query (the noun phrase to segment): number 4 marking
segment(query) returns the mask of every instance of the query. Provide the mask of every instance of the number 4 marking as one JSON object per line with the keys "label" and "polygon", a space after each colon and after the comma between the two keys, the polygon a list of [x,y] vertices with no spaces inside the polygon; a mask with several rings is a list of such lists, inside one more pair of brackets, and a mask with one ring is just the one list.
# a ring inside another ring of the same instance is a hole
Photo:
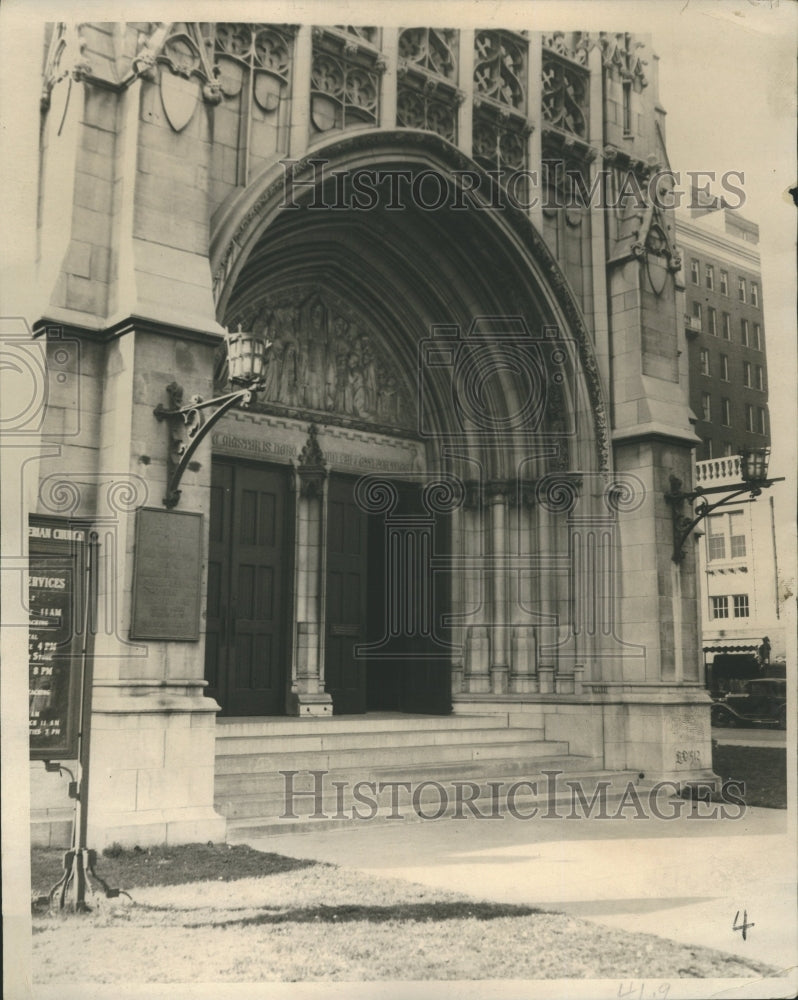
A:
{"label": "number 4 marking", "polygon": [[752,923],[747,922],[747,911],[743,910],[743,923],[738,925],[739,911],[737,911],[733,925],[733,931],[741,931],[743,940],[747,940],[747,930],[756,925]]}

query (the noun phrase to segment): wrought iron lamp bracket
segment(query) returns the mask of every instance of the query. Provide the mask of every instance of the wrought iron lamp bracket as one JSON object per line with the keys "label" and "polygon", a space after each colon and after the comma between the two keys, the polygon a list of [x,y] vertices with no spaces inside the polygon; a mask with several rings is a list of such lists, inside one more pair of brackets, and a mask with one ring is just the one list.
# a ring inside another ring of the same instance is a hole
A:
{"label": "wrought iron lamp bracket", "polygon": [[[698,487],[688,493],[681,490],[682,482],[678,477],[670,476],[671,489],[663,496],[671,508],[673,525],[673,561],[678,564],[685,558],[684,545],[687,539],[698,524],[718,508],[729,504],[747,492],[753,501],[761,494],[763,489],[771,486],[780,479],[771,479],[704,488]],[[692,517],[684,513],[684,502],[695,503]],[[710,502],[709,495],[725,494],[714,502]]]}
{"label": "wrought iron lamp bracket", "polygon": [[[250,404],[256,392],[263,387],[263,380],[259,379],[247,386],[207,401],[195,394],[187,405],[182,405],[183,388],[174,381],[167,386],[171,406],[158,405],[153,412],[158,421],[168,420],[170,443],[168,457],[169,475],[166,495],[162,498],[164,504],[169,510],[178,504],[181,493],[179,484],[197,449],[207,434],[223,415],[236,405],[244,407]],[[208,410],[213,411],[206,416]]]}

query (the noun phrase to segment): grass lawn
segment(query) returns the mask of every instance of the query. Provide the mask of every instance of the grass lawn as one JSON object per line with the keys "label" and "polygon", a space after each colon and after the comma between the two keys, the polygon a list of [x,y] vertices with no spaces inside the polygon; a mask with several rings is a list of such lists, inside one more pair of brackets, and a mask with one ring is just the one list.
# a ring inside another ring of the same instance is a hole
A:
{"label": "grass lawn", "polygon": [[718,745],[713,747],[713,769],[724,781],[730,779],[743,782],[745,787],[744,800],[749,807],[787,808],[786,772],[787,762],[786,748],[782,747],[761,747]]}
{"label": "grass lawn", "polygon": [[[529,906],[492,903],[399,880],[260,852],[245,846],[189,845],[180,847],[119,851],[98,858],[97,871],[109,884],[127,890],[132,898],[90,898],[93,909],[88,915],[51,914],[39,906],[33,914],[33,981],[50,984],[212,982],[603,978],[731,978],[773,975],[775,971],[758,962],[643,934],[633,934]],[[34,896],[46,893],[61,871],[61,851],[33,850]]]}

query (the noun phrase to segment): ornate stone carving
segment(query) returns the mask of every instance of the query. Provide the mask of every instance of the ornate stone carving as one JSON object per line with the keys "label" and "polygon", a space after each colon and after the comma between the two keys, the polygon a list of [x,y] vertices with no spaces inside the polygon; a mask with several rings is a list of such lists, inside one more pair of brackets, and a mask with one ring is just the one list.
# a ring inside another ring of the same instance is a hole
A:
{"label": "ornate stone carving", "polygon": [[246,84],[251,86],[253,99],[260,109],[267,113],[274,112],[287,93],[291,68],[291,44],[290,31],[282,27],[260,24],[220,23],[213,26],[212,42],[220,92],[227,99],[235,98]]}
{"label": "ornate stone carving", "polygon": [[[531,256],[538,262],[553,290],[569,331],[578,346],[579,359],[590,402],[595,436],[595,451],[598,468],[605,473],[610,469],[609,431],[602,385],[591,336],[578,305],[562,275],[562,271],[543,237],[531,223],[526,213],[509,203],[503,215]],[[471,159],[432,132],[387,132],[365,132],[347,137],[325,146],[325,154],[333,163],[338,156],[370,151],[392,139],[401,141],[409,148],[417,147],[423,154],[453,170],[474,170],[474,165]],[[219,299],[240,255],[250,244],[251,235],[248,231],[269,207],[280,203],[284,196],[284,176],[281,171],[273,177],[244,215],[230,238],[215,258],[214,279],[214,295]],[[297,161],[295,177],[314,176],[313,153]]]}
{"label": "ornate stone carving", "polygon": [[474,159],[488,170],[523,170],[526,165],[526,123],[486,112],[475,114],[473,126],[473,151]]}
{"label": "ornate stone carving", "polygon": [[329,42],[329,36],[323,33],[320,37],[314,40],[311,79],[311,120],[317,130],[323,132],[336,128],[341,129],[366,124],[376,124],[378,117],[379,83],[380,74],[374,55],[360,55],[357,43],[345,45],[342,53],[334,52]]}
{"label": "ornate stone carving", "polygon": [[644,69],[647,63],[637,55],[637,50],[643,47],[643,43],[634,40],[630,33],[616,32],[618,33],[600,32],[599,42],[602,52],[602,63],[607,68],[617,71],[622,79],[631,80],[642,88],[648,85]]}
{"label": "ornate stone carving", "polygon": [[400,125],[411,128],[425,129],[435,132],[450,142],[455,142],[457,133],[457,104],[455,92],[442,99],[428,95],[409,83],[399,82],[397,100],[397,119]]}
{"label": "ornate stone carving", "polygon": [[371,335],[360,317],[326,293],[299,291],[261,300],[255,311],[233,321],[233,325],[244,320],[257,331],[266,330],[273,343],[265,388],[258,396],[258,402],[304,412],[332,413],[394,429],[412,427],[413,410],[407,389],[395,375],[398,367],[379,340]]}
{"label": "ornate stone carving", "polygon": [[583,66],[587,65],[589,51],[595,43],[588,32],[571,32],[555,31],[542,34],[542,45],[544,50],[548,50]]}
{"label": "ornate stone carving", "polygon": [[589,75],[586,70],[568,63],[544,49],[542,73],[542,114],[547,124],[582,138],[588,138],[588,109]]}
{"label": "ornate stone carving", "polygon": [[[85,53],[86,42],[81,33],[80,25],[70,25],[59,23],[54,26],[48,52],[43,77],[43,85],[40,103],[42,111],[50,109],[52,91],[57,85],[68,78],[76,82],[86,79],[92,71],[92,65]],[[62,116],[65,111],[69,89],[68,85],[63,90],[63,99],[58,109]]]}
{"label": "ornate stone carving", "polygon": [[477,95],[526,113],[526,88],[525,84],[527,51],[525,41],[506,32],[483,30],[475,33],[475,55],[474,78]]}
{"label": "ornate stone carving", "polygon": [[423,27],[406,29],[399,35],[399,56],[409,65],[449,80],[455,80],[457,73],[457,31],[452,29],[436,29]]}
{"label": "ornate stone carving", "polygon": [[314,498],[321,495],[324,482],[327,476],[327,468],[325,459],[317,438],[317,428],[315,424],[311,423],[308,428],[308,438],[300,454],[297,469],[300,488],[300,496],[304,498]]}

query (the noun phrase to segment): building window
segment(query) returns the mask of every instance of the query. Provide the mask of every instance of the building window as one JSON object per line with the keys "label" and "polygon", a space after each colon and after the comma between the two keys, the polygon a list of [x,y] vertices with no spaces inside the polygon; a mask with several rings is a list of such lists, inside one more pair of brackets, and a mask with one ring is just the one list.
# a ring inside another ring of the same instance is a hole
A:
{"label": "building window", "polygon": [[708,332],[712,335],[717,337],[717,319],[716,310],[712,307],[708,307]]}
{"label": "building window", "polygon": [[710,368],[710,358],[708,350],[702,348],[699,352],[700,371],[702,375],[707,376],[711,375]]}
{"label": "building window", "polygon": [[759,290],[758,283],[754,282],[751,282],[750,290],[751,298],[751,304],[756,307],[760,306],[759,305]]}
{"label": "building window", "polygon": [[730,315],[727,313],[722,313],[722,334],[723,338],[727,340],[731,340],[731,328]]}
{"label": "building window", "polygon": [[756,410],[757,432],[762,435],[766,435],[766,422],[765,411],[763,407],[757,407]]}
{"label": "building window", "polygon": [[734,618],[745,618],[749,617],[749,602],[747,594],[740,594],[738,595],[733,595]]}
{"label": "building window", "polygon": [[708,422],[711,421],[711,396],[707,393],[702,393],[701,401],[702,403],[702,416],[703,420]]}
{"label": "building window", "polygon": [[720,355],[720,376],[721,380],[729,382],[729,370],[728,355]]}
{"label": "building window", "polygon": [[741,321],[741,343],[745,346],[749,346],[749,323],[747,319],[743,318]]}
{"label": "building window", "polygon": [[738,280],[738,297],[739,301],[744,303],[747,301],[746,290],[746,281],[744,277],[740,277]]}
{"label": "building window", "polygon": [[752,387],[752,367],[750,363],[746,361],[747,362],[743,362],[743,373],[744,385],[747,387]]}
{"label": "building window", "polygon": [[728,288],[728,272],[725,270],[720,270],[719,279],[719,286],[721,294],[727,297],[729,293]]}
{"label": "building window", "polygon": [[750,404],[746,404],[745,411],[745,419],[746,431],[754,434],[754,407]]}
{"label": "building window", "polygon": [[722,422],[723,426],[731,426],[731,418],[730,399],[724,398],[721,403]]}
{"label": "building window", "polygon": [[705,265],[705,280],[706,288],[710,290],[714,290],[714,266],[710,264]]}
{"label": "building window", "polygon": [[759,390],[764,391],[764,386],[763,367],[760,365],[755,365],[755,387]]}
{"label": "building window", "polygon": [[725,533],[723,529],[723,520],[722,515],[717,515],[709,517],[708,530],[708,556],[709,560],[721,560],[725,558]]}
{"label": "building window", "polygon": [[761,329],[760,324],[754,322],[753,327],[753,347],[758,350],[761,350]]}
{"label": "building window", "polygon": [[700,277],[699,264],[698,260],[692,258],[690,266],[691,279],[692,283],[696,285],[700,284]]}
{"label": "building window", "polygon": [[746,538],[743,525],[744,517],[743,512],[729,512],[730,552],[732,558],[742,558],[746,556]]}
{"label": "building window", "polygon": [[630,80],[625,80],[623,83],[622,99],[623,103],[623,125],[624,135],[632,135],[632,84]]}
{"label": "building window", "polygon": [[724,596],[722,597],[711,597],[712,609],[712,615],[713,619],[726,619],[729,617],[728,608],[728,598]]}
{"label": "building window", "polygon": [[702,308],[700,303],[694,301],[692,304],[692,316],[698,322],[691,325],[694,327],[702,328]]}
{"label": "building window", "polygon": [[730,457],[734,454],[732,442],[725,441],[723,444],[722,453],[724,457]]}

